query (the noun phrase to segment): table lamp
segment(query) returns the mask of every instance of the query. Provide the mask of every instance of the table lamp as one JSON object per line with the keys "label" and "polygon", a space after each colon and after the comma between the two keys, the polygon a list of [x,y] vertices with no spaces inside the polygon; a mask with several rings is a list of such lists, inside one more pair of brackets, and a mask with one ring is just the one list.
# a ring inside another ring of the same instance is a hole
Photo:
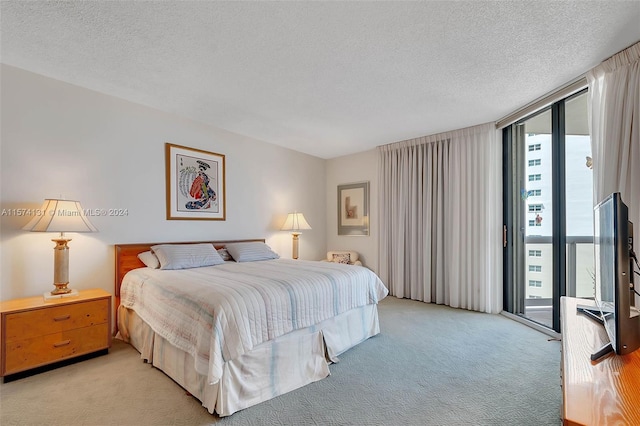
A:
{"label": "table lamp", "polygon": [[289,213],[285,222],[281,229],[282,230],[292,231],[293,241],[293,248],[292,259],[298,259],[298,249],[299,235],[301,235],[301,230],[308,230],[312,229],[304,217],[302,213],[293,212],[295,213]]}
{"label": "table lamp", "polygon": [[[79,201],[56,199],[45,199],[45,200],[37,215],[26,225],[22,229],[35,232],[61,232],[59,237],[51,240],[57,244],[54,248],[54,283],[55,289],[49,294],[53,297],[62,297],[66,295],[73,295],[75,291],[67,287],[69,283],[69,274],[68,270],[69,260],[69,248],[67,244],[71,239],[65,237],[64,232],[97,232],[97,230],[86,217]],[[47,298],[47,292],[44,297]]]}

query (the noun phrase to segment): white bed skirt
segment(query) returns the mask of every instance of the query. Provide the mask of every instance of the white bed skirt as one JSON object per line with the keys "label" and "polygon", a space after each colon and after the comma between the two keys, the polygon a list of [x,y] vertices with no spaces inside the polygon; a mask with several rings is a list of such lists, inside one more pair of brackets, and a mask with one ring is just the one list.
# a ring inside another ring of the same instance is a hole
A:
{"label": "white bed skirt", "polygon": [[118,312],[118,337],[134,346],[141,354],[141,358],[164,372],[191,394],[200,400],[210,413],[216,412],[221,416],[228,416],[237,411],[270,399],[324,378],[330,374],[328,366],[329,362],[337,362],[340,354],[361,342],[379,333],[377,305],[368,305],[348,311],[311,327],[298,330],[259,345],[239,358],[225,362],[221,380],[215,384],[208,384],[206,378],[195,371],[195,362],[191,355],[178,349],[157,334],[131,310],[120,305]]}

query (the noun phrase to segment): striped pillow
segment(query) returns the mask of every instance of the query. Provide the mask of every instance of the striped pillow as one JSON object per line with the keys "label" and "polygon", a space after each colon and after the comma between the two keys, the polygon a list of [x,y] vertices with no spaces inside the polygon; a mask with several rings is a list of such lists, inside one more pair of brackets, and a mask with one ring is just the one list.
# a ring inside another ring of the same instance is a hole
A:
{"label": "striped pillow", "polygon": [[197,244],[170,244],[156,245],[151,247],[152,252],[156,255],[160,263],[160,269],[166,270],[183,269],[193,268],[223,264],[224,261],[217,252],[212,244],[203,243]]}
{"label": "striped pillow", "polygon": [[227,244],[225,247],[233,259],[237,262],[242,262],[257,261],[273,259],[278,259],[279,255],[271,250],[269,246],[261,242],[249,242],[245,243],[237,243]]}

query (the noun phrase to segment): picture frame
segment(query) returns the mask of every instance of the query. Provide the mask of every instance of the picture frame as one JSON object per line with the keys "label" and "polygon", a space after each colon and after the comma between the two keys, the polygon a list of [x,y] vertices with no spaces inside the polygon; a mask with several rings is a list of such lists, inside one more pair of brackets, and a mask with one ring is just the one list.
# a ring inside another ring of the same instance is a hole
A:
{"label": "picture frame", "polygon": [[361,182],[338,185],[337,189],[338,199],[338,235],[351,236],[368,236],[370,227],[369,220],[369,181]]}
{"label": "picture frame", "polygon": [[173,144],[165,143],[166,190],[166,220],[226,220],[225,162],[225,156],[221,154]]}

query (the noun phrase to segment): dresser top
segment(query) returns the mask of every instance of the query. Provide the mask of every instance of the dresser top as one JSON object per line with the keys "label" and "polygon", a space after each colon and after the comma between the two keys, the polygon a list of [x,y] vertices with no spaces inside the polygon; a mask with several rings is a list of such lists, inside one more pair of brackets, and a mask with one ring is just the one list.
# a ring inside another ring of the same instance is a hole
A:
{"label": "dresser top", "polygon": [[111,294],[102,289],[89,289],[87,290],[79,290],[79,294],[75,296],[58,298],[45,301],[43,295],[31,297],[9,300],[0,302],[0,313],[7,313],[59,305],[75,303],[95,299],[106,298],[111,296]]}
{"label": "dresser top", "polygon": [[577,312],[577,305],[595,305],[592,301],[567,297],[561,297],[562,338],[562,361],[563,417],[564,425],[605,425],[640,424],[640,407],[636,398],[640,393],[640,350],[627,355],[611,355],[596,363],[590,361],[590,355],[608,342],[608,336],[603,326]]}

